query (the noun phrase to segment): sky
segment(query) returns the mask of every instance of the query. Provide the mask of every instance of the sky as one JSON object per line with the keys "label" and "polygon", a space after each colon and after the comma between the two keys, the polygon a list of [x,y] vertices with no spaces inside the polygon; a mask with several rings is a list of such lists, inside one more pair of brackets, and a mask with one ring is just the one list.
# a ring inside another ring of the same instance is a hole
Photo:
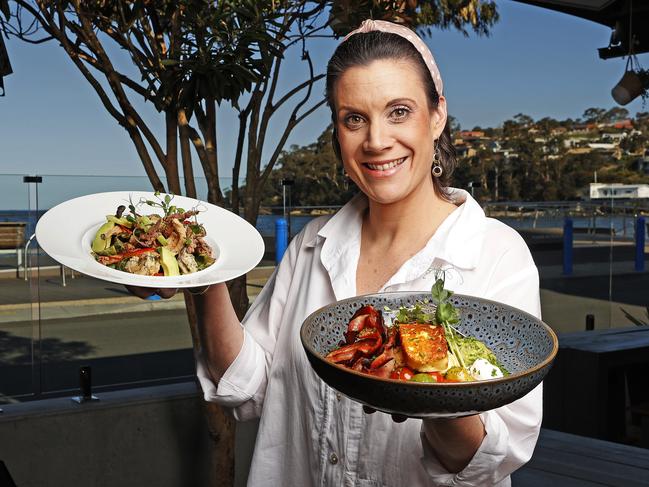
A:
{"label": "sky", "polygon": [[[524,113],[537,120],[546,116],[558,119],[579,118],[588,107],[612,108],[614,104],[610,92],[624,72],[625,59],[600,60],[596,49],[608,45],[610,28],[563,14],[509,1],[500,1],[499,5],[500,19],[489,37],[465,36],[453,31],[436,31],[425,39],[436,59],[442,74],[450,114],[457,118],[463,128],[498,126],[518,113]],[[144,176],[144,171],[127,134],[104,109],[97,96],[60,47],[53,42],[33,46],[10,38],[7,46],[14,73],[5,78],[6,97],[0,97],[0,175],[19,174],[133,176]],[[235,120],[231,109],[224,107],[218,111],[219,164],[222,175],[229,175],[236,141]],[[328,109],[322,108],[302,123],[289,138],[286,148],[293,144],[305,145],[313,142],[330,121]],[[322,71],[335,46],[335,41],[320,41],[311,51],[315,65]],[[143,115],[156,133],[162,133],[162,119],[148,106],[142,106]],[[633,114],[644,110],[641,99],[637,99],[625,107]],[[297,66],[289,75],[290,80],[303,79],[303,71]],[[276,138],[284,122],[278,118],[270,133]],[[649,67],[649,56],[642,55],[638,57],[642,66]],[[12,182],[5,176],[5,185]]]}

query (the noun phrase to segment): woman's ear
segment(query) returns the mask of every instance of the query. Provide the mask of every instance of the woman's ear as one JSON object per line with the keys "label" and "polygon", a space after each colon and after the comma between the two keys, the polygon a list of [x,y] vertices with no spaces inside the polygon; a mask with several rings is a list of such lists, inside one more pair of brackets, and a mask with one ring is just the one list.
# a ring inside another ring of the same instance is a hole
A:
{"label": "woman's ear", "polygon": [[438,139],[441,135],[446,125],[447,119],[447,108],[446,101],[444,96],[440,96],[437,108],[431,111],[431,128],[433,132],[433,139]]}

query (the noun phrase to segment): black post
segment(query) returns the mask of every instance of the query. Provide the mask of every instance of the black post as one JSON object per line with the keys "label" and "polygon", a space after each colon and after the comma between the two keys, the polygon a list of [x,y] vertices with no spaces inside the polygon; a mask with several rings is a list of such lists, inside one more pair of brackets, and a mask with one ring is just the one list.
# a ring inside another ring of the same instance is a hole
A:
{"label": "black post", "polygon": [[81,366],[79,370],[80,389],[82,400],[91,400],[92,396],[92,373],[91,366]]}
{"label": "black post", "polygon": [[[283,190],[283,198],[284,214],[284,218],[287,219],[288,227],[288,239],[290,242],[291,236],[291,219],[290,215],[291,209],[291,187],[294,183],[294,179],[282,178],[281,182]],[[286,193],[288,189],[288,209],[287,211],[286,198]]]}
{"label": "black post", "polygon": [[100,399],[92,394],[92,373],[91,366],[81,366],[79,369],[79,373],[80,395],[72,398],[72,400],[80,404],[91,401],[97,401]]}
{"label": "black post", "polygon": [[586,317],[586,322],[585,327],[586,325],[586,331],[590,331],[594,330],[595,324],[595,318],[593,314],[587,314]]}

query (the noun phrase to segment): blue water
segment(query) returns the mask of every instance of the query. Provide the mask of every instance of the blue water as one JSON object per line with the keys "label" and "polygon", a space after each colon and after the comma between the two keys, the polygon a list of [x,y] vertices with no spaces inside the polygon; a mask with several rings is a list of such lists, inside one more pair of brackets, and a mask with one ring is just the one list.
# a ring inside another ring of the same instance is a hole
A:
{"label": "blue water", "polygon": [[[616,236],[626,236],[630,238],[634,236],[635,219],[631,217],[613,216],[615,217],[598,216],[595,221],[595,226],[599,228],[610,228],[612,223]],[[547,228],[552,227],[559,228],[563,227],[564,219],[560,217],[551,217],[541,218],[527,217],[525,218],[500,218],[504,222],[516,229],[533,228]],[[33,235],[36,222],[46,210],[41,210],[37,213],[26,210],[0,210],[0,222],[28,222],[27,235]],[[275,222],[282,215],[259,215],[256,227],[262,236],[273,236],[275,232]],[[290,216],[290,232],[292,236],[298,233],[315,216]],[[593,219],[588,217],[573,217],[573,224],[575,228],[588,228],[593,226]]]}

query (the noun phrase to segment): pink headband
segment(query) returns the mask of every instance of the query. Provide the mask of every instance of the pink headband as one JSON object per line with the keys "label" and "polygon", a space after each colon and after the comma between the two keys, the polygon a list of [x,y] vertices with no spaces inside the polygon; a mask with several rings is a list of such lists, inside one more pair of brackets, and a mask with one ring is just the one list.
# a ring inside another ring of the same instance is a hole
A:
{"label": "pink headband", "polygon": [[367,33],[373,31],[381,31],[396,34],[408,40],[419,52],[430,72],[436,89],[439,95],[443,95],[443,85],[440,73],[432,54],[430,50],[419,36],[412,30],[404,26],[390,22],[378,20],[364,20],[360,27],[348,34],[343,40],[344,43],[351,35],[358,33]]}

